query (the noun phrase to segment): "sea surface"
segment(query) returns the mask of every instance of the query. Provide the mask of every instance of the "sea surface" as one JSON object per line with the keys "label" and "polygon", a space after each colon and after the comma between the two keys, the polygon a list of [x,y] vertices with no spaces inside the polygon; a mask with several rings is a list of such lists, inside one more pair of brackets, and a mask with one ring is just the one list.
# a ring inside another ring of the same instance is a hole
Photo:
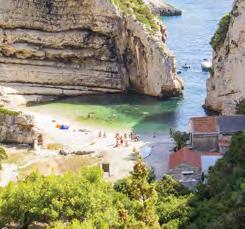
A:
{"label": "sea surface", "polygon": [[[169,0],[169,2],[183,10],[183,15],[179,17],[163,17],[162,19],[168,28],[168,46],[174,51],[177,58],[178,71],[182,71],[180,75],[185,83],[184,95],[182,99],[175,98],[162,101],[154,98],[132,94],[126,95],[110,95],[88,96],[67,99],[45,104],[35,106],[31,108],[35,111],[48,114],[53,113],[62,116],[71,118],[87,125],[117,129],[127,129],[131,128],[139,134],[156,133],[168,133],[170,128],[187,130],[189,117],[206,115],[202,107],[206,94],[206,81],[209,76],[208,72],[202,72],[200,62],[205,58],[211,58],[212,52],[209,42],[217,27],[218,21],[223,15],[231,10],[232,0]],[[185,63],[192,67],[188,70],[181,69]]]}

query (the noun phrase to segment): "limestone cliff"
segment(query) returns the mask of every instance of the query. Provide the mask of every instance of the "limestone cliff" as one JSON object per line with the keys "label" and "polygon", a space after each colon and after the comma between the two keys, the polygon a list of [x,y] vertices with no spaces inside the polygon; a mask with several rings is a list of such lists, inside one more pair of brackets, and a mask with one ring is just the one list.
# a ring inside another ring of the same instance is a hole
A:
{"label": "limestone cliff", "polygon": [[154,32],[145,25],[138,21],[134,15],[128,16],[122,13],[119,7],[115,6],[110,0],[0,0],[0,84],[15,103],[22,104],[29,102],[35,102],[62,96],[73,96],[86,94],[109,93],[122,92],[131,90],[148,95],[162,97],[177,96],[181,94],[183,85],[176,73],[175,57],[165,44],[166,34],[166,28],[159,21],[155,21]]}
{"label": "limestone cliff", "polygon": [[[230,14],[228,24],[227,30],[224,39],[216,39],[215,45],[215,49],[213,59],[213,70],[211,75],[207,82],[207,86],[208,94],[206,100],[206,104],[207,108],[220,112],[223,114],[234,114],[236,109],[236,103],[241,100],[245,98],[245,0],[236,0],[234,3],[233,8]],[[217,44],[217,40],[219,41]]]}
{"label": "limestone cliff", "polygon": [[34,145],[35,141],[42,139],[42,135],[40,131],[35,128],[32,116],[20,113],[20,112],[11,111],[3,108],[0,108],[0,142],[3,143],[25,144],[29,144]]}
{"label": "limestone cliff", "polygon": [[162,0],[144,0],[145,3],[148,4],[153,13],[158,14],[161,16],[178,16],[182,15],[182,11],[169,4]]}

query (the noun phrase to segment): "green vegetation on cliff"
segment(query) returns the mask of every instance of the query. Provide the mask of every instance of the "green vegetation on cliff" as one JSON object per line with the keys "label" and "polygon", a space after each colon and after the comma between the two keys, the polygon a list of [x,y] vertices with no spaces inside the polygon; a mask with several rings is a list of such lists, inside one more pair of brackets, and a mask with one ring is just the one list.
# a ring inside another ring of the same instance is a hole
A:
{"label": "green vegetation on cliff", "polygon": [[20,112],[15,111],[7,109],[7,108],[0,107],[0,114],[4,114],[12,116],[16,116],[20,114]]}
{"label": "green vegetation on cliff", "polygon": [[229,26],[230,22],[230,14],[226,14],[228,15],[223,16],[219,23],[218,29],[217,30],[212,38],[210,43],[213,49],[216,51],[221,47],[224,42],[225,41]]}
{"label": "green vegetation on cliff", "polygon": [[148,30],[152,32],[156,32],[158,29],[159,28],[155,20],[156,20],[155,16],[152,13],[147,5],[141,0],[111,0],[111,2],[119,8],[124,15],[135,15],[136,19],[140,22],[145,25]]}

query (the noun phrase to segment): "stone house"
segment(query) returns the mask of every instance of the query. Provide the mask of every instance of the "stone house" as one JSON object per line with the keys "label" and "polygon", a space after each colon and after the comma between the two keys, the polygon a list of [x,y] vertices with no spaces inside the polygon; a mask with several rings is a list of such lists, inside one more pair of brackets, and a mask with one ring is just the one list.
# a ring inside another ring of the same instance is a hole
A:
{"label": "stone house", "polygon": [[177,180],[187,187],[192,188],[194,188],[199,181],[200,181],[201,175],[201,156],[198,152],[194,152],[194,151],[186,147],[185,147],[176,152],[174,152],[170,155],[169,164],[169,169],[168,174],[172,176],[173,176],[173,178]]}
{"label": "stone house", "polygon": [[190,134],[191,146],[194,150],[204,152],[224,152],[228,149],[232,135],[233,135],[237,132],[245,130],[245,115],[238,115],[234,116],[221,116],[199,117],[191,118],[189,125]]}

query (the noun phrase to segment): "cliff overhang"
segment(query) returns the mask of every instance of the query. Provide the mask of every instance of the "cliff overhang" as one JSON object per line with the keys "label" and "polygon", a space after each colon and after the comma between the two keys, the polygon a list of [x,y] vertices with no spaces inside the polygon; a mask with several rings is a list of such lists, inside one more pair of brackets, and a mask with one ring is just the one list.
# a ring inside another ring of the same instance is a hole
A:
{"label": "cliff overhang", "polygon": [[143,17],[137,11],[130,14],[124,14],[120,8],[109,0],[68,0],[64,1],[56,0],[45,1],[41,0],[0,0],[0,84],[4,89],[5,97],[10,96],[9,100],[21,104],[31,102],[38,102],[65,96],[74,96],[86,94],[113,93],[121,93],[130,90],[152,96],[161,97],[178,96],[182,94],[183,82],[177,77],[176,70],[175,57],[165,44],[166,36],[166,28],[161,22],[151,15],[149,23],[138,19]]}

